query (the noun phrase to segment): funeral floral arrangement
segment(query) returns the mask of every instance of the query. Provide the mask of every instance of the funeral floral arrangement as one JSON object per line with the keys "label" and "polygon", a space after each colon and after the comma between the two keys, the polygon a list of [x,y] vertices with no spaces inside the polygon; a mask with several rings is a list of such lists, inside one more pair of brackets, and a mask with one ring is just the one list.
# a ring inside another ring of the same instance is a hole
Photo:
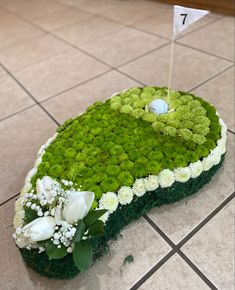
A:
{"label": "funeral floral arrangement", "polygon": [[203,99],[188,93],[170,90],[170,98],[167,98],[167,89],[155,87],[137,87],[116,94],[104,102],[98,102],[87,108],[86,112],[73,119],[68,120],[58,128],[57,133],[40,148],[34,167],[28,173],[20,197],[15,203],[16,214],[14,220],[15,232],[13,236],[27,265],[43,275],[56,278],[71,278],[76,274],[89,268],[95,260],[107,251],[109,240],[116,237],[125,225],[138,218],[152,207],[179,200],[197,191],[208,182],[221,165],[226,151],[226,125],[219,117],[214,107]]}

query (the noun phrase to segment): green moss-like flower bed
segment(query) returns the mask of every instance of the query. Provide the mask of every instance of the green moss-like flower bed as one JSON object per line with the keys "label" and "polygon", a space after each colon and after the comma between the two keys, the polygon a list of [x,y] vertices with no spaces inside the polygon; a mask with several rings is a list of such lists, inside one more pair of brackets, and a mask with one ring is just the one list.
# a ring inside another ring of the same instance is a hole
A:
{"label": "green moss-like flower bed", "polygon": [[109,191],[115,192],[122,186],[132,186],[135,180],[140,177],[145,177],[149,175],[157,175],[162,169],[173,169],[179,167],[184,167],[208,155],[211,149],[215,147],[220,135],[221,128],[215,108],[200,98],[184,92],[171,92],[170,110],[175,108],[174,112],[157,116],[152,113],[145,112],[145,107],[148,102],[156,98],[166,99],[167,92],[165,88],[158,88],[149,87],[145,88],[133,88],[110,99],[104,103],[98,102],[88,108],[86,112],[74,119],[67,122],[59,128],[59,134],[54,142],[48,147],[36,174],[31,181],[34,187],[37,179],[47,175],[59,180],[63,179],[74,181],[74,187],[82,190],[95,192],[97,202],[103,193]]}

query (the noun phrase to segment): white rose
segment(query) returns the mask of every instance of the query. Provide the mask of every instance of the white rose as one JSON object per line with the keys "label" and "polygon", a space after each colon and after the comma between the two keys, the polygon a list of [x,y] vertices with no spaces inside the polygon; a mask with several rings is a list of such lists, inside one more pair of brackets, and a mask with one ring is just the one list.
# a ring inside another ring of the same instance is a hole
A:
{"label": "white rose", "polygon": [[34,220],[23,227],[23,231],[25,236],[29,238],[33,241],[35,242],[49,239],[50,238],[53,236],[56,224],[55,220],[53,217],[49,216],[45,217],[41,217]]}
{"label": "white rose", "polygon": [[191,174],[190,173],[190,169],[187,167],[183,167],[185,168],[176,168],[174,171],[175,176],[175,180],[179,182],[187,182],[190,178]]}
{"label": "white rose", "polygon": [[165,169],[161,171],[159,175],[159,181],[160,185],[162,188],[169,187],[173,184],[175,180],[174,178],[174,174],[171,170],[167,169]]}
{"label": "white rose", "polygon": [[76,222],[80,219],[82,219],[86,216],[90,209],[93,203],[94,199],[94,193],[92,192],[87,192],[71,191],[66,202],[62,212],[63,217],[68,223],[72,224]]}
{"label": "white rose", "polygon": [[47,201],[51,200],[53,197],[52,193],[51,192],[54,186],[59,186],[58,182],[54,180],[50,177],[49,176],[45,176],[41,179],[38,179],[36,183],[36,190],[38,194],[43,196]]}
{"label": "white rose", "polygon": [[191,177],[194,178],[198,177],[202,172],[203,170],[202,162],[199,160],[196,162],[192,163],[189,165],[191,174]]}

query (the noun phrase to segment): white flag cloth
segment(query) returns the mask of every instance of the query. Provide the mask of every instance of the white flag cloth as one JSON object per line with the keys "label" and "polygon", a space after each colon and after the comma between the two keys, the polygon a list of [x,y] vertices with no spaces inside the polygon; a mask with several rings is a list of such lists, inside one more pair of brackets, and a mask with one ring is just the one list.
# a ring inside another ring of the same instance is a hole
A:
{"label": "white flag cloth", "polygon": [[192,24],[209,13],[209,11],[190,8],[174,5],[174,25],[173,38],[175,38],[180,32],[184,30]]}

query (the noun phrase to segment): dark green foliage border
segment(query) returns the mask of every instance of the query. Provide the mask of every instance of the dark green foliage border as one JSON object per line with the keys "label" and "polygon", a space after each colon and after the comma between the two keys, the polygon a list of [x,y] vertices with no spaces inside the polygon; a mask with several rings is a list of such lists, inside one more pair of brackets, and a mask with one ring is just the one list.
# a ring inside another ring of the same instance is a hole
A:
{"label": "dark green foliage border", "polygon": [[[121,206],[110,216],[108,221],[105,226],[105,236],[98,238],[92,240],[93,246],[94,260],[107,252],[108,248],[108,240],[117,238],[122,228],[134,220],[138,219],[145,213],[153,207],[171,203],[178,201],[186,197],[191,195],[201,189],[204,185],[210,181],[212,177],[221,166],[224,159],[224,154],[219,164],[212,167],[209,171],[205,171],[198,177],[190,180],[184,183],[175,182],[170,188],[158,188],[157,190],[147,193],[141,197],[136,198],[133,202],[128,205]],[[32,268],[36,272],[49,278],[66,279],[73,278],[79,271],[76,267],[73,261],[72,255],[70,254],[61,259],[55,260],[49,260],[45,252],[39,254],[37,250],[20,249],[23,259],[28,267]]]}

